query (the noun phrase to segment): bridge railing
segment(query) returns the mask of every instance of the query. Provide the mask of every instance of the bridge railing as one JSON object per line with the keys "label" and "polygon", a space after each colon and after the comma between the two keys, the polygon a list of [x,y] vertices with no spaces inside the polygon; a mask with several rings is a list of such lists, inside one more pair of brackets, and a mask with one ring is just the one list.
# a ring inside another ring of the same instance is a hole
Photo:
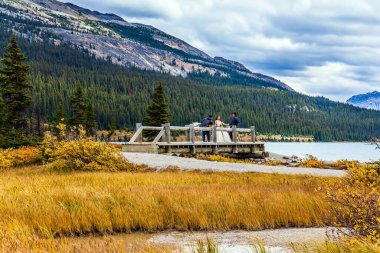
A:
{"label": "bridge railing", "polygon": [[251,126],[250,128],[237,128],[235,125],[230,128],[217,128],[215,125],[211,127],[200,127],[193,124],[186,126],[171,126],[170,123],[164,124],[160,127],[154,126],[144,126],[140,123],[136,123],[136,131],[128,143],[143,143],[143,131],[157,131],[158,133],[155,137],[153,141],[149,142],[152,144],[155,144],[161,141],[170,144],[172,141],[172,132],[179,131],[186,132],[190,143],[196,143],[196,132],[208,131],[211,135],[211,143],[218,143],[217,138],[217,132],[232,132],[232,136],[231,143],[238,143],[238,133],[243,133],[250,134],[250,142],[256,143],[256,133],[255,126]]}

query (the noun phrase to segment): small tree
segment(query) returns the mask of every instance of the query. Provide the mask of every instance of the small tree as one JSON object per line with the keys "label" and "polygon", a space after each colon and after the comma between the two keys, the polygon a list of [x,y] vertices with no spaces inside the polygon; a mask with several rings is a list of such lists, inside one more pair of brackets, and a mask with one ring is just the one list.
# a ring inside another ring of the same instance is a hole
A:
{"label": "small tree", "polygon": [[163,87],[161,83],[159,83],[154,92],[151,103],[148,107],[146,113],[147,111],[147,114],[144,119],[144,124],[151,126],[161,126],[162,124],[169,123],[170,121],[170,115],[168,107],[168,105],[166,102],[164,91]]}
{"label": "small tree", "polygon": [[62,102],[58,105],[58,106],[55,112],[54,111],[53,120],[54,124],[57,125],[60,123],[64,123],[65,124],[67,120],[67,115],[66,111]]}
{"label": "small tree", "polygon": [[[148,107],[146,113],[147,113],[143,121],[144,124],[150,126],[161,126],[162,124],[169,123],[170,121],[170,115],[168,107],[168,105],[166,102],[164,90],[161,81],[155,89],[154,94],[153,94],[151,103]],[[151,131],[147,131],[143,134],[150,139],[154,138],[155,133]]]}
{"label": "small tree", "polygon": [[72,115],[68,123],[72,126],[76,126],[77,128],[80,124],[81,125],[83,126],[85,121],[86,101],[83,90],[82,90],[81,86],[77,86],[77,87],[72,95],[70,99],[70,101],[72,108]]}
{"label": "small tree", "polygon": [[84,116],[85,119],[84,124],[85,129],[88,135],[95,135],[96,131],[96,116],[92,106],[89,102],[86,106]]}
{"label": "small tree", "polygon": [[83,91],[79,85],[72,95],[70,100],[72,108],[72,116],[69,121],[69,124],[76,127],[83,126],[83,127],[88,135],[94,135],[96,127],[96,116],[92,106],[87,100]]}
{"label": "small tree", "polygon": [[32,86],[29,81],[29,74],[30,66],[25,63],[26,58],[17,43],[16,37],[12,36],[10,40],[9,45],[5,48],[6,52],[1,60],[3,67],[0,71],[0,88],[5,110],[4,114],[6,130],[10,131],[14,130],[17,135],[25,135],[27,132],[27,114],[32,102],[31,97],[29,93]]}
{"label": "small tree", "polygon": [[59,135],[60,132],[58,128],[59,124],[63,124],[66,125],[68,118],[67,120],[67,115],[66,111],[62,102],[58,105],[58,106],[56,110],[53,115],[53,127],[54,127],[53,131],[55,135]]}

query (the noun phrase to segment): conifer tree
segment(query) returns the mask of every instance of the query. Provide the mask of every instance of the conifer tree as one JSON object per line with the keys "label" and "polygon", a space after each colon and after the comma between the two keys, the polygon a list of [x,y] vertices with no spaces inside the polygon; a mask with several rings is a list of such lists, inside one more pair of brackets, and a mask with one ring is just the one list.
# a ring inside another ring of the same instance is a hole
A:
{"label": "conifer tree", "polygon": [[85,129],[88,135],[92,136],[95,135],[96,131],[96,116],[92,106],[89,102],[86,106],[84,114],[84,120],[85,118],[84,125]]}
{"label": "conifer tree", "polygon": [[[170,116],[169,112],[168,105],[166,102],[164,91],[161,81],[156,88],[152,97],[152,100],[146,111],[146,115],[143,121],[144,125],[151,126],[161,126],[162,124],[169,123],[170,121]],[[157,133],[153,131],[145,131],[144,136],[151,140],[155,137]]]}
{"label": "conifer tree", "polygon": [[55,135],[59,135],[60,133],[58,126],[60,123],[67,124],[68,121],[67,114],[64,107],[63,102],[60,102],[60,103],[57,108],[53,115],[53,131]]}
{"label": "conifer tree", "polygon": [[82,125],[86,131],[88,135],[92,135],[91,136],[95,134],[96,124],[96,116],[92,106],[87,100],[81,87],[82,86],[77,86],[77,87],[70,99],[71,104],[72,108],[72,116],[69,121],[70,125],[78,127],[80,125]]}
{"label": "conifer tree", "polygon": [[85,116],[86,106],[87,106],[83,91],[81,87],[82,86],[77,86],[77,87],[71,97],[70,100],[72,108],[72,115],[69,121],[70,126],[74,126],[78,127],[80,125],[84,126],[85,120]]}
{"label": "conifer tree", "polygon": [[25,63],[26,57],[19,47],[15,36],[12,36],[8,45],[5,49],[6,51],[3,59],[1,59],[3,66],[0,70],[0,90],[4,105],[4,116],[5,128],[8,133],[12,132],[16,136],[23,136],[27,134],[28,122],[26,117],[32,102],[31,95],[29,94],[31,87],[29,80],[29,74],[30,66]]}
{"label": "conifer tree", "polygon": [[56,125],[60,123],[64,123],[64,125],[67,121],[67,114],[64,107],[63,103],[61,102],[58,106],[55,112],[54,111],[53,119],[53,123]]}
{"label": "conifer tree", "polygon": [[5,105],[1,96],[0,97],[0,143],[6,142],[5,141],[5,109]]}
{"label": "conifer tree", "polygon": [[148,107],[146,113],[147,113],[144,119],[144,124],[150,126],[161,126],[162,124],[169,123],[170,121],[170,115],[168,105],[165,98],[164,90],[162,84],[163,83],[159,83],[154,92],[151,103]]}

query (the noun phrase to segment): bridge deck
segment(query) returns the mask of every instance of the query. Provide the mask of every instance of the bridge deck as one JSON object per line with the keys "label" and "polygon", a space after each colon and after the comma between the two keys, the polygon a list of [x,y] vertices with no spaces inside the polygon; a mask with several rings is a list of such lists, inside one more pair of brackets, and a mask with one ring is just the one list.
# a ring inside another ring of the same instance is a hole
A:
{"label": "bridge deck", "polygon": [[165,142],[158,142],[154,144],[150,143],[145,143],[129,143],[123,146],[123,151],[128,152],[133,152],[156,153],[160,154],[164,153],[185,154],[207,153],[214,154],[227,154],[245,156],[257,157],[257,156],[261,157],[266,155],[265,152],[264,143],[260,142],[239,142],[235,143],[231,142],[227,143],[199,142],[191,143],[193,142],[173,142],[169,143]]}

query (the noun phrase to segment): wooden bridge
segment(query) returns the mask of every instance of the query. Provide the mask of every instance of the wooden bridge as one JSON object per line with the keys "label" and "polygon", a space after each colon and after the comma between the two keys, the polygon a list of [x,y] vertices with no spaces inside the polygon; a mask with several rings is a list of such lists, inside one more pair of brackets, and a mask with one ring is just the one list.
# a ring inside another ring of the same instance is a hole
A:
{"label": "wooden bridge", "polygon": [[[256,136],[255,127],[253,126],[248,129],[246,128],[238,128],[234,126],[230,128],[202,127],[196,126],[193,124],[183,127],[179,126],[172,126],[169,124],[165,124],[160,127],[144,126],[140,123],[137,123],[135,133],[128,143],[123,146],[123,151],[128,152],[168,153],[179,154],[194,154],[201,153],[220,154],[241,157],[265,157],[269,155],[265,150],[264,143],[260,142],[256,142]],[[219,131],[232,133],[232,138],[231,142],[218,142],[216,133]],[[149,142],[143,142],[143,130],[148,131],[156,131],[157,134],[153,140]],[[209,131],[211,136],[211,142],[204,142],[197,139],[197,133],[200,133],[204,131]],[[175,141],[174,135],[179,132],[185,132],[186,140],[184,141]],[[239,135],[243,135],[245,141],[240,140]]]}

